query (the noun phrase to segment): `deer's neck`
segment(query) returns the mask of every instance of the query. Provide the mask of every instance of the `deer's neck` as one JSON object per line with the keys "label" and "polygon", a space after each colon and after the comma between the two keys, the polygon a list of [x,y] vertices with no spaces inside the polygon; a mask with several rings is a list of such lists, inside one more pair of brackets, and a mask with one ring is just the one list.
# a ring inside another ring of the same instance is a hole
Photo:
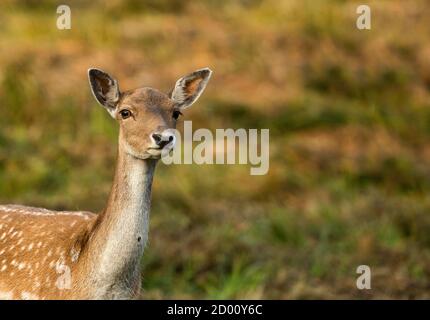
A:
{"label": "deer's neck", "polygon": [[105,211],[98,218],[90,242],[91,255],[95,257],[94,271],[95,281],[99,284],[107,286],[100,291],[114,290],[113,286],[117,286],[121,283],[133,283],[140,273],[140,260],[148,238],[150,204],[151,198],[151,189],[156,160],[144,160],[138,159],[121,150],[120,147],[114,181]]}

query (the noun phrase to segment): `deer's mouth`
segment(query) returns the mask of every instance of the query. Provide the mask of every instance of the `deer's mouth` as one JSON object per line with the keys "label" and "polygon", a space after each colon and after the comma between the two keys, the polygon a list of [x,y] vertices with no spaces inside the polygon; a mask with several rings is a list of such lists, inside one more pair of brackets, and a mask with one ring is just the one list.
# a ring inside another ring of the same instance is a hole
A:
{"label": "deer's mouth", "polygon": [[167,144],[153,148],[148,148],[147,153],[152,157],[157,158],[161,158],[161,157],[169,154],[172,149],[173,151],[174,146],[174,142],[168,142]]}

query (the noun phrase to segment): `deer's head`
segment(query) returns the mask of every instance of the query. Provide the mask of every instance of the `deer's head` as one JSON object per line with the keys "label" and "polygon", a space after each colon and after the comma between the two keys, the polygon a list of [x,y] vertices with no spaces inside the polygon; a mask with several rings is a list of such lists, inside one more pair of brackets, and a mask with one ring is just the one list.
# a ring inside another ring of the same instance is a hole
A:
{"label": "deer's head", "polygon": [[88,73],[91,89],[96,99],[109,113],[115,119],[119,122],[120,130],[120,137],[119,142],[121,147],[132,156],[142,159],[159,159],[163,152],[167,152],[175,146],[175,133],[176,123],[183,110],[192,105],[199,97],[205,88],[212,72],[209,68],[204,68],[187,75],[178,80],[170,94],[166,94],[153,88],[143,87],[137,89],[121,92],[117,81],[107,73],[98,69],[89,69]]}

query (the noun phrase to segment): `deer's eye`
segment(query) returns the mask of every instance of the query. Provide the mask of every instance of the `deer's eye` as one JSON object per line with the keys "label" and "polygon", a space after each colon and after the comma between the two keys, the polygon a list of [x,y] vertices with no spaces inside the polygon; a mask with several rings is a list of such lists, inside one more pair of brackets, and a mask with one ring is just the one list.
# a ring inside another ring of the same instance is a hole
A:
{"label": "deer's eye", "polygon": [[124,109],[120,111],[120,116],[121,114],[122,119],[126,119],[128,118],[132,115],[131,111],[127,110],[128,109]]}
{"label": "deer's eye", "polygon": [[182,116],[182,113],[178,110],[174,110],[173,113],[172,117],[176,120],[178,119],[181,114]]}

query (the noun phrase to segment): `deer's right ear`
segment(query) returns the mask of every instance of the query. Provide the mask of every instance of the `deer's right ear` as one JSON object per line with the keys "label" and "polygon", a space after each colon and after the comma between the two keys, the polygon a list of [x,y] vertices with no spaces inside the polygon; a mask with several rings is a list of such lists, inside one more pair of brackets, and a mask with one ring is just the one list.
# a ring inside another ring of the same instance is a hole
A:
{"label": "deer's right ear", "polygon": [[199,97],[204,90],[211,76],[212,72],[209,68],[204,68],[194,71],[194,72],[183,77],[178,80],[177,81],[173,90],[169,95],[170,97],[176,104],[180,109],[185,109],[192,105]]}
{"label": "deer's right ear", "polygon": [[119,87],[117,81],[108,74],[101,70],[93,68],[88,69],[88,75],[91,89],[93,94],[98,102],[104,107],[105,107],[112,117],[115,118],[116,107],[118,103],[120,98],[120,94]]}

